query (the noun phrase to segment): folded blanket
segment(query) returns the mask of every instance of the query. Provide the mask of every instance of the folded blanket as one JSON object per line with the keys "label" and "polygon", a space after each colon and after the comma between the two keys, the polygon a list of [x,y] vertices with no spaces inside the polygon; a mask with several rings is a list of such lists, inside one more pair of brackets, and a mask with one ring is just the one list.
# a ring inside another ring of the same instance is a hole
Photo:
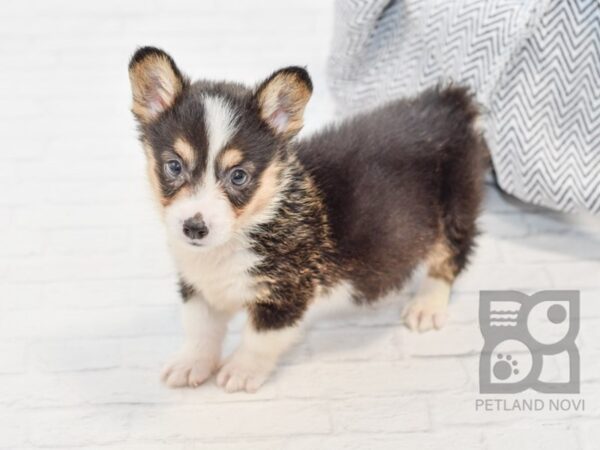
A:
{"label": "folded blanket", "polygon": [[330,87],[339,110],[345,114],[374,106],[392,98],[410,95],[432,85],[450,80],[470,86],[486,112],[483,123],[499,185],[505,191],[525,201],[569,212],[585,210],[600,214],[600,7],[597,0],[337,0],[334,37],[328,69]]}

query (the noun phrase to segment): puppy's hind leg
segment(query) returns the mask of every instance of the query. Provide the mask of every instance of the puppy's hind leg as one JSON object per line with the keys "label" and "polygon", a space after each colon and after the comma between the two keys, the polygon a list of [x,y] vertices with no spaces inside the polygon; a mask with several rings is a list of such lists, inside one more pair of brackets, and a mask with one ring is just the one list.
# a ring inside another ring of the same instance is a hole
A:
{"label": "puppy's hind leg", "polygon": [[445,324],[447,317],[447,309],[450,295],[451,287],[457,272],[452,253],[447,243],[441,240],[434,245],[427,258],[426,264],[428,271],[426,276],[414,297],[406,306],[403,313],[403,318],[408,328],[413,331],[423,332],[434,328],[439,329]]}

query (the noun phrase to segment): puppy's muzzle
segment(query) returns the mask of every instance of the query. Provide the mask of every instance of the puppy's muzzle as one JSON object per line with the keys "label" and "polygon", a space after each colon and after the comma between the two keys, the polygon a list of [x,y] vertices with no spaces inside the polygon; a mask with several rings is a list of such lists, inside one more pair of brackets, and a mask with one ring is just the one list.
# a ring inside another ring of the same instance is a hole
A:
{"label": "puppy's muzzle", "polygon": [[209,234],[209,230],[204,221],[201,214],[199,213],[192,217],[185,220],[183,224],[183,232],[185,236],[193,240],[198,240],[203,238]]}

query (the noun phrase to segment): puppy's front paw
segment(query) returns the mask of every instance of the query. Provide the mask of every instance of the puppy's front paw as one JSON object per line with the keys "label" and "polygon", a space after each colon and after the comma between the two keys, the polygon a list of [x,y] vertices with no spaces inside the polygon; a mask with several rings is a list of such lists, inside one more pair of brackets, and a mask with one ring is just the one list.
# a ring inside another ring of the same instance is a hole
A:
{"label": "puppy's front paw", "polygon": [[245,352],[238,350],[224,363],[217,376],[217,384],[228,392],[234,392],[244,390],[250,393],[256,392],[261,385],[265,382],[274,367],[274,362],[253,353]]}
{"label": "puppy's front paw", "polygon": [[424,332],[433,329],[439,329],[443,327],[447,319],[447,306],[446,302],[438,302],[421,299],[416,299],[407,304],[403,312],[403,319],[407,327],[412,331]]}
{"label": "puppy's front paw", "polygon": [[172,388],[184,387],[188,386],[193,387],[197,387],[209,378],[212,374],[216,367],[216,362],[211,358],[202,358],[196,354],[186,353],[181,353],[175,357],[168,363],[165,366],[161,374],[161,379],[166,385]]}

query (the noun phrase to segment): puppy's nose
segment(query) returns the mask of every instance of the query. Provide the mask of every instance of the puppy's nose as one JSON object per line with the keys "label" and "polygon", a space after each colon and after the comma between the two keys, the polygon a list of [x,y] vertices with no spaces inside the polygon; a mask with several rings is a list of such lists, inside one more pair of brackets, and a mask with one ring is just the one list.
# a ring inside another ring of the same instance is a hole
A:
{"label": "puppy's nose", "polygon": [[201,239],[207,235],[209,231],[200,213],[199,213],[184,221],[183,226],[183,231],[186,236],[191,239]]}

